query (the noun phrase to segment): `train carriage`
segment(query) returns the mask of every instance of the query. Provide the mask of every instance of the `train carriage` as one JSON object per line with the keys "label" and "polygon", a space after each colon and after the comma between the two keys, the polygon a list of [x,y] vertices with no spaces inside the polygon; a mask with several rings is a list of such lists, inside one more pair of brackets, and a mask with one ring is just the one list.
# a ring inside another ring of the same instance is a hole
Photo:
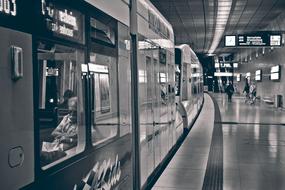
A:
{"label": "train carriage", "polygon": [[[114,1],[94,0],[79,1],[57,0],[3,0],[4,4],[0,4],[0,27],[1,49],[0,82],[1,88],[0,99],[1,103],[0,114],[1,138],[0,143],[1,157],[0,168],[4,174],[0,183],[2,189],[71,189],[75,190],[96,189],[133,189],[132,153],[131,104],[131,49],[129,1],[123,0]],[[140,135],[140,152],[141,164],[140,179],[142,188],[148,187],[173,148],[184,133],[184,129],[189,127],[189,123],[185,123],[177,105],[181,100],[175,90],[184,85],[177,83],[173,30],[168,22],[148,0],[139,0],[137,13],[138,29],[138,63]],[[190,119],[197,115],[202,103],[201,78],[202,69],[196,56],[196,67],[186,71],[192,74],[192,90],[185,102],[190,101],[189,107],[185,108]],[[180,66],[180,71],[184,74],[184,68]]]}

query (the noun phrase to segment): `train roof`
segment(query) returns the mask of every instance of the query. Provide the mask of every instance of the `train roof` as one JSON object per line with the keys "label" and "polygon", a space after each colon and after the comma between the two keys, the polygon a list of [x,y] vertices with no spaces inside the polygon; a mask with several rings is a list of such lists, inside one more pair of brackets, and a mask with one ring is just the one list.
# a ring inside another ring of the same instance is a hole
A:
{"label": "train roof", "polygon": [[[168,22],[165,18],[156,8],[149,0],[137,0],[138,4],[138,11],[137,9],[138,14],[142,16],[154,29],[164,34],[165,38],[171,39],[172,42],[174,38],[172,25]],[[86,2],[102,11],[103,12],[111,16],[127,26],[131,25],[130,24],[130,18],[129,20],[130,13],[129,8],[130,0],[85,0],[85,2]],[[165,32],[165,28],[167,29]]]}
{"label": "train roof", "polygon": [[185,61],[183,62],[190,63],[192,62],[190,60],[192,59],[193,60],[194,58],[195,62],[199,62],[199,60],[196,54],[191,48],[189,45],[186,44],[183,44],[175,46],[175,48],[181,49],[182,53],[182,55],[181,55],[183,60]]}
{"label": "train roof", "polygon": [[[148,10],[157,17],[168,30],[173,34],[173,30],[172,26],[166,19],[157,9],[149,0],[139,0],[140,3]],[[137,11],[140,13],[140,10]]]}

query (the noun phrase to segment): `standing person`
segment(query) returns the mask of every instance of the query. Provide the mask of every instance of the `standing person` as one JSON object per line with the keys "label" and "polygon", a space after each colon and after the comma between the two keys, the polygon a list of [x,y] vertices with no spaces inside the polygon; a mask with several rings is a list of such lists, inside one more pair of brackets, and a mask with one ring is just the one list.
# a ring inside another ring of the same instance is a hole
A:
{"label": "standing person", "polygon": [[250,88],[250,93],[249,91],[250,97],[250,103],[253,104],[255,103],[256,95],[256,87],[254,83],[251,83]]}
{"label": "standing person", "polygon": [[246,78],[246,82],[243,92],[244,94],[245,92],[246,98],[245,102],[247,102],[249,99],[249,95],[250,87]]}
{"label": "standing person", "polygon": [[231,101],[232,97],[232,96],[234,92],[234,88],[231,81],[230,80],[229,84],[226,89],[226,92],[228,96],[228,102],[231,102],[232,100]]}

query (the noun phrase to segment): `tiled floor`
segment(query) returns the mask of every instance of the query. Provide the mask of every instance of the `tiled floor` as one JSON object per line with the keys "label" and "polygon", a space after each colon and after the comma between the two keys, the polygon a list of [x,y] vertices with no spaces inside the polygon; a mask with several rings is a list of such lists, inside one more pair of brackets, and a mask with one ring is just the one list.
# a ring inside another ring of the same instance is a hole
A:
{"label": "tiled floor", "polygon": [[[245,104],[243,98],[233,98],[233,103],[228,103],[225,95],[219,94],[213,94],[218,103],[222,115],[223,143],[223,190],[285,190],[285,124],[285,112],[263,103],[256,103],[256,105],[251,105]],[[176,154],[158,181],[153,189],[158,190],[198,190],[202,189],[212,136],[214,115],[213,113],[213,106],[208,95],[205,95],[205,103],[200,116],[185,141]]]}
{"label": "tiled floor", "polygon": [[271,106],[261,103],[256,103],[256,105],[248,105],[244,103],[244,99],[235,98],[232,103],[228,103],[226,97],[223,95],[215,95],[215,97],[218,102],[222,117],[222,122],[235,122],[238,124],[222,124],[223,128],[224,168],[224,189],[229,190],[233,189],[238,190],[278,190],[285,189],[285,126],[279,124],[284,123],[285,117],[285,113]]}

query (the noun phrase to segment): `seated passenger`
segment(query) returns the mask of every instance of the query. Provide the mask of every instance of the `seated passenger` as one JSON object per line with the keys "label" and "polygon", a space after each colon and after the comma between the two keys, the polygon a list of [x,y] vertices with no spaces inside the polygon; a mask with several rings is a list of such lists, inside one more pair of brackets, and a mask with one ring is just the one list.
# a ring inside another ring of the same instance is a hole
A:
{"label": "seated passenger", "polygon": [[61,109],[68,109],[68,100],[73,97],[74,97],[74,95],[73,91],[68,89],[68,90],[65,91],[63,97],[64,101],[63,99],[63,102],[58,105],[58,108]]}
{"label": "seated passenger", "polygon": [[77,142],[77,133],[78,129],[77,122],[77,97],[73,97],[68,100],[68,109],[70,112],[70,113],[64,116],[62,120],[56,128],[52,133],[51,135],[53,136],[55,140],[59,141],[59,143],[76,144]]}

